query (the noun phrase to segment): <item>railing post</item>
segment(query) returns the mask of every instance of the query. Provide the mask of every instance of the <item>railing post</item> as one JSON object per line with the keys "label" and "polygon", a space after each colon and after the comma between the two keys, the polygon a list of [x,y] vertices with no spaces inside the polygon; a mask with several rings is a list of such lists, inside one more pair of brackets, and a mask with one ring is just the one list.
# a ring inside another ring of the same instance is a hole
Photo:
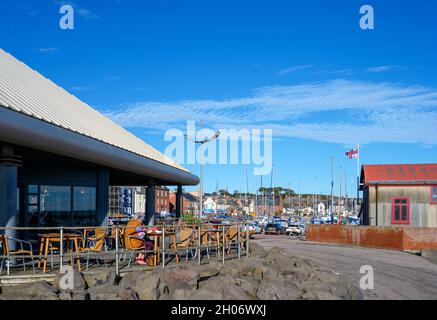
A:
{"label": "railing post", "polygon": [[199,223],[198,228],[198,251],[199,249],[198,254],[198,264],[201,265],[201,223]]}
{"label": "railing post", "polygon": [[64,267],[63,266],[63,241],[64,231],[64,227],[61,226],[60,229],[60,268]]}
{"label": "railing post", "polygon": [[225,261],[225,227],[223,224],[222,231],[222,262],[224,265]]}
{"label": "railing post", "polygon": [[116,275],[119,276],[119,228],[118,224],[116,224],[115,237],[115,254],[116,262],[115,260]]}
{"label": "railing post", "polygon": [[241,231],[240,229],[241,227],[239,222],[237,222],[237,230],[238,228],[237,235],[237,245],[238,259],[242,258],[241,257],[241,242],[240,231]]}
{"label": "railing post", "polygon": [[249,225],[250,224],[246,223],[246,256],[250,257],[249,248],[250,235],[249,232]]}
{"label": "railing post", "polygon": [[164,269],[165,265],[165,225],[162,229],[162,266]]}

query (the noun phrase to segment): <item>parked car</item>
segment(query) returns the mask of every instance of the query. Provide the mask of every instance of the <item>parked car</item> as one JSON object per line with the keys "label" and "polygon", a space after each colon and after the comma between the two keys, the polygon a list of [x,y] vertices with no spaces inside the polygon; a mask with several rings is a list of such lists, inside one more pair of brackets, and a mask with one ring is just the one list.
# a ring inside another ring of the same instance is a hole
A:
{"label": "parked car", "polygon": [[264,234],[276,234],[278,235],[282,233],[282,227],[280,224],[276,223],[267,223],[267,224],[264,229]]}
{"label": "parked car", "polygon": [[286,230],[286,234],[289,235],[300,235],[302,232],[302,228],[297,224],[290,224]]}
{"label": "parked car", "polygon": [[324,221],[321,219],[314,217],[309,221],[309,224],[324,224]]}
{"label": "parked car", "polygon": [[355,217],[351,216],[349,218],[348,216],[347,223],[347,224],[354,225],[360,225],[360,218]]}
{"label": "parked car", "polygon": [[285,220],[279,220],[279,222],[278,222],[280,226],[281,232],[282,234],[286,234],[286,229],[287,229],[289,225],[287,221]]}
{"label": "parked car", "polygon": [[[261,228],[256,225],[253,223],[247,225],[250,237],[257,233],[260,233]],[[247,231],[246,226],[245,224],[242,229],[242,231],[245,235]]]}

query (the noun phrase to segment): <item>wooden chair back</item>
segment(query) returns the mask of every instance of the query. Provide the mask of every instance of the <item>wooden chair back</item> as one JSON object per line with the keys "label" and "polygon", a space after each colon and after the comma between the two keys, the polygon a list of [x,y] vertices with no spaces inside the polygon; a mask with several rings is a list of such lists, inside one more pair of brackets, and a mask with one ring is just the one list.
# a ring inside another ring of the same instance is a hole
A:
{"label": "wooden chair back", "polygon": [[133,219],[128,222],[128,223],[125,229],[123,237],[124,239],[124,245],[126,249],[136,249],[140,248],[145,245],[143,241],[138,239],[132,238],[132,236],[137,236],[137,232],[136,228],[142,226],[142,221],[138,219]]}
{"label": "wooden chair back", "polygon": [[8,243],[7,238],[5,235],[0,235],[0,244],[2,248],[4,257],[5,256],[9,256],[10,255]]}
{"label": "wooden chair back", "polygon": [[194,238],[194,232],[195,230],[193,228],[183,227],[181,231],[181,241],[180,246],[185,247],[190,247],[192,242]]}
{"label": "wooden chair back", "polygon": [[101,251],[105,242],[106,233],[106,229],[104,228],[100,228],[95,230],[95,241],[94,248],[93,246],[94,251]]}

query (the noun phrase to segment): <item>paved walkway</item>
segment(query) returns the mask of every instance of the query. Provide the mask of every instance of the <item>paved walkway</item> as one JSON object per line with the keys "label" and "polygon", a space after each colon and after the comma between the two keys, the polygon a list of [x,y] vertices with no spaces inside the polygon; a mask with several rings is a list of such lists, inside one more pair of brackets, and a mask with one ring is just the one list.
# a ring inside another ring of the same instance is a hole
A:
{"label": "paved walkway", "polygon": [[296,240],[292,240],[286,236],[276,236],[256,235],[254,241],[267,249],[274,247],[278,247],[302,258],[308,258],[319,264],[353,280],[359,285],[359,281],[362,276],[359,272],[361,265],[371,265],[374,269],[375,275],[374,290],[365,292],[365,299],[417,299],[421,300],[430,299],[437,300],[437,265],[430,262],[419,256],[399,251],[326,244]]}

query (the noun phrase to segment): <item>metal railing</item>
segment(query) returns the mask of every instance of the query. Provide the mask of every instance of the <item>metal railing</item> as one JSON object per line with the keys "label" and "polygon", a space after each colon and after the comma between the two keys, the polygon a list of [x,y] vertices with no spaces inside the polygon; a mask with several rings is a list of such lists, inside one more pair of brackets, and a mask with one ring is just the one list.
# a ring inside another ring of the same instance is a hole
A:
{"label": "metal railing", "polygon": [[[204,256],[210,259],[210,253],[215,253],[217,258],[221,257],[221,262],[225,263],[226,258],[231,259],[235,258],[240,259],[242,255],[249,255],[250,235],[248,223],[240,222],[229,224],[219,224],[207,223],[145,226],[147,225],[136,226],[116,225],[111,226],[51,227],[0,227],[0,252],[0,277],[3,276],[3,269],[7,269],[5,274],[10,275],[11,266],[18,260],[22,259],[22,263],[15,266],[21,267],[25,270],[28,263],[32,263],[34,277],[37,272],[34,262],[38,262],[38,273],[43,263],[43,272],[45,273],[49,255],[51,269],[55,269],[55,259],[60,269],[65,265],[66,252],[70,258],[70,265],[81,265],[81,259],[86,258],[88,270],[90,257],[93,254],[98,266],[99,264],[98,254],[102,257],[104,264],[109,260],[117,275],[121,275],[119,271],[125,267],[130,268],[132,258],[141,252],[146,257],[153,257],[154,266],[158,267],[158,260],[161,260],[162,268],[166,267],[168,257],[173,254],[180,264],[181,253],[185,252],[185,260],[195,260],[200,265]],[[19,243],[20,247],[18,253],[14,241],[19,240],[5,235],[6,231],[38,233],[38,239],[32,237],[30,241],[22,241],[30,245],[29,251],[23,250],[23,243]],[[142,240],[145,245],[138,248],[131,248],[130,239]],[[182,239],[182,230],[186,228],[192,230],[192,239]],[[101,249],[96,247],[98,241],[103,241],[97,237],[97,229],[102,233],[105,229],[103,244],[99,242]],[[153,242],[153,248],[149,251],[147,243]],[[144,238],[138,237],[138,231],[144,232]],[[188,240],[189,245],[177,246]],[[87,233],[94,233],[94,238],[88,236]],[[135,231],[125,232],[133,227]],[[230,233],[236,229],[236,235]],[[126,266],[126,259],[129,254],[129,259]],[[39,244],[39,251],[38,248],[34,244]]]}

